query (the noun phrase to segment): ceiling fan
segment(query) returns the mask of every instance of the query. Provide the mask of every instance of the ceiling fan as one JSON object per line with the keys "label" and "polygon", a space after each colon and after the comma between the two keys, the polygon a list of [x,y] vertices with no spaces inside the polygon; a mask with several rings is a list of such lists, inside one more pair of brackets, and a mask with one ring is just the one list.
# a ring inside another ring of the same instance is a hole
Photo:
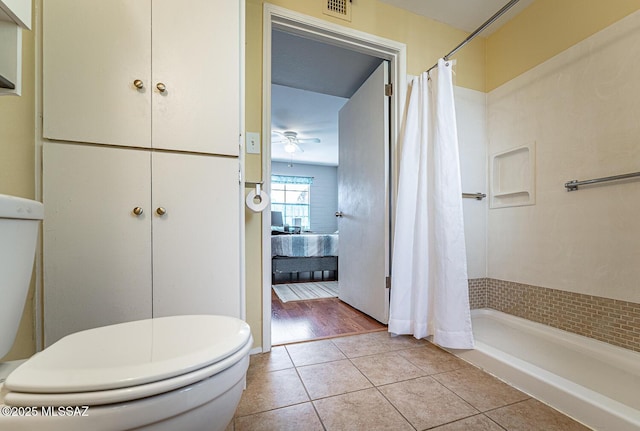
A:
{"label": "ceiling fan", "polygon": [[272,131],[272,144],[283,144],[285,152],[292,154],[296,152],[304,152],[300,145],[310,143],[319,143],[322,141],[318,138],[298,138],[297,132],[291,131]]}

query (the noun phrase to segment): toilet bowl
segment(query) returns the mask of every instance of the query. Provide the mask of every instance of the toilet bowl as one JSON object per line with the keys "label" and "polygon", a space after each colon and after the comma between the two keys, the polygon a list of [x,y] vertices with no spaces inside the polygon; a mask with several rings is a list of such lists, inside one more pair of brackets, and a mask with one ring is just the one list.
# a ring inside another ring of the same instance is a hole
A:
{"label": "toilet bowl", "polygon": [[130,322],[87,330],[69,335],[27,360],[10,373],[0,388],[0,430],[44,430],[48,431],[103,430],[224,430],[232,419],[243,390],[252,342],[249,326],[239,319],[224,316],[197,315],[167,317]]}

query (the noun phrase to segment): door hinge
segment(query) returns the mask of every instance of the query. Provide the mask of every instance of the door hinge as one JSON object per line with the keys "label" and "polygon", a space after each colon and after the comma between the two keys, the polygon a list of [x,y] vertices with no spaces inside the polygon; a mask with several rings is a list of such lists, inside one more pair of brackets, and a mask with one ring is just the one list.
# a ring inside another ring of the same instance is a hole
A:
{"label": "door hinge", "polygon": [[385,96],[392,96],[393,94],[393,85],[391,84],[385,84]]}
{"label": "door hinge", "polygon": [[386,278],[386,288],[389,289],[391,288],[391,278],[392,277],[388,276]]}

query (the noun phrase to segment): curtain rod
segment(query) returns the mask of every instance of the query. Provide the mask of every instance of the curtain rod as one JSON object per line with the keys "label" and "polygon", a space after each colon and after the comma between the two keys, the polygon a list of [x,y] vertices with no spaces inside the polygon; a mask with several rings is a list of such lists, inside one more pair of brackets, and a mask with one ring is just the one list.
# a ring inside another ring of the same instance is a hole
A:
{"label": "curtain rod", "polygon": [[[494,22],[509,10],[513,6],[521,0],[511,0],[491,17],[473,32],[462,42],[451,51],[443,57],[445,61],[450,59],[448,58],[454,54],[472,40]],[[438,66],[437,61],[434,65],[427,70],[427,73]]]}

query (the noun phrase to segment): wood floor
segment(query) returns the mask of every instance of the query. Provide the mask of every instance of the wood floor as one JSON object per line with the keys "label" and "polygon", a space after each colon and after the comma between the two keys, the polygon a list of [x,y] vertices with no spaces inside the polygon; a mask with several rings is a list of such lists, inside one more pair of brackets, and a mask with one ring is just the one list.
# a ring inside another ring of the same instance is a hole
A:
{"label": "wood floor", "polygon": [[272,288],[272,321],[271,325],[273,345],[285,344],[295,342],[306,341],[336,336],[347,335],[386,330],[387,327],[336,298],[319,299],[299,301],[281,302]]}

